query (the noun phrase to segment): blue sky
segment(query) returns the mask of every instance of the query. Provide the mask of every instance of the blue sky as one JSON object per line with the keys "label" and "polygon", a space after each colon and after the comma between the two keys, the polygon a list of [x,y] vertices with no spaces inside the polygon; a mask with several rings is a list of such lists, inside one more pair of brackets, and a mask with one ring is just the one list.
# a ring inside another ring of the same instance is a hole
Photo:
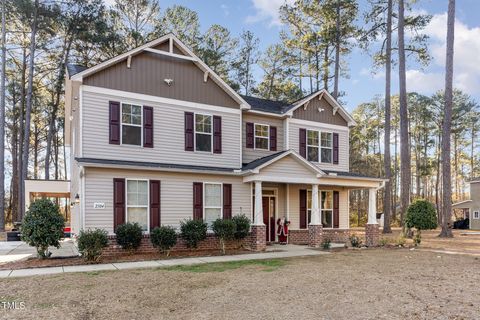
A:
{"label": "blue sky", "polygon": [[[228,27],[236,37],[243,30],[252,30],[260,39],[260,44],[262,49],[278,41],[278,35],[282,27],[278,19],[278,8],[286,0],[160,0],[160,7],[164,9],[174,4],[184,5],[198,12],[200,19],[202,31],[215,23]],[[476,100],[480,102],[480,21],[477,16],[480,11],[480,0],[457,0],[455,59],[455,86],[472,95]],[[447,0],[419,0],[414,9],[434,15],[432,21],[425,31],[430,37],[430,44],[432,60],[429,66],[422,68],[411,61],[407,65],[407,89],[425,94],[432,94],[443,87],[445,51],[446,21]],[[384,93],[384,75],[382,71],[372,75],[371,68],[371,60],[368,54],[356,48],[348,58],[350,79],[340,79],[340,89],[346,92],[344,99],[348,109],[352,110],[359,103],[368,101],[376,95]],[[392,93],[396,93],[398,89],[397,81],[398,75],[394,70],[393,76]],[[368,6],[367,0],[359,0],[361,11],[367,10]],[[257,69],[257,77],[261,78],[261,72]]]}

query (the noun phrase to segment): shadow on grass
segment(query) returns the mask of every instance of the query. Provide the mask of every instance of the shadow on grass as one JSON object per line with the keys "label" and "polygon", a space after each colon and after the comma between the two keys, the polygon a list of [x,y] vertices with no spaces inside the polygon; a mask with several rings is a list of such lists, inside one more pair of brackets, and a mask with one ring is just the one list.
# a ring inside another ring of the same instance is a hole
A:
{"label": "shadow on grass", "polygon": [[209,272],[223,272],[229,270],[237,269],[246,266],[257,266],[261,267],[261,271],[266,272],[272,272],[285,265],[287,263],[283,260],[275,259],[271,259],[267,260],[248,260],[236,261],[213,263],[209,263],[193,265],[186,265],[174,266],[165,268],[161,268],[161,270],[175,271],[188,272],[200,273]]}

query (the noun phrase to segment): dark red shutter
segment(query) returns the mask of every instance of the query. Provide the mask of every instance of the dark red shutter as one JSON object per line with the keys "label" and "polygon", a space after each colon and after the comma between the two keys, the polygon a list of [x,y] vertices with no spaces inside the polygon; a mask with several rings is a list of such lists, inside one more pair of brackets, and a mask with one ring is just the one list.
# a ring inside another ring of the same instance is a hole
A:
{"label": "dark red shutter", "polygon": [[185,130],[185,151],[194,151],[194,113],[190,112],[185,112],[185,126],[184,124]]}
{"label": "dark red shutter", "polygon": [[338,133],[333,133],[333,164],[338,164],[339,162],[339,137]]}
{"label": "dark red shutter", "polygon": [[157,227],[160,227],[161,221],[161,182],[158,180],[150,180],[150,188],[149,186],[150,191],[149,195],[150,201],[150,231]]}
{"label": "dark red shutter", "polygon": [[110,101],[109,104],[109,143],[112,144],[120,144],[120,124],[121,126],[120,119],[120,102]]}
{"label": "dark red shutter", "polygon": [[226,219],[231,219],[232,217],[232,185],[230,184],[223,184],[223,218]]}
{"label": "dark red shutter", "polygon": [[334,191],[333,194],[333,227],[335,228],[339,228],[339,193],[338,191]]}
{"label": "dark red shutter", "polygon": [[193,219],[196,220],[202,220],[203,218],[203,183],[199,182],[194,182],[193,185]]}
{"label": "dark red shutter", "polygon": [[277,128],[273,126],[270,126],[270,150],[273,151],[277,151]]}
{"label": "dark red shutter", "polygon": [[121,178],[114,178],[113,182],[113,186],[114,218],[114,232],[118,226],[125,223],[125,209],[126,211],[125,204],[125,179]]}
{"label": "dark red shutter", "polygon": [[254,124],[249,122],[247,123],[246,124],[246,148],[254,148]]}
{"label": "dark red shutter", "polygon": [[221,117],[219,116],[213,116],[213,153],[218,153],[218,154],[222,153],[222,130]]}
{"label": "dark red shutter", "polygon": [[299,190],[300,201],[300,228],[302,229],[306,229],[307,227],[307,190]]}
{"label": "dark red shutter", "polygon": [[299,128],[299,152],[302,157],[306,158],[306,129]]}
{"label": "dark red shutter", "polygon": [[144,134],[143,141],[143,146],[149,148],[153,148],[153,107],[144,106],[143,109],[143,130]]}

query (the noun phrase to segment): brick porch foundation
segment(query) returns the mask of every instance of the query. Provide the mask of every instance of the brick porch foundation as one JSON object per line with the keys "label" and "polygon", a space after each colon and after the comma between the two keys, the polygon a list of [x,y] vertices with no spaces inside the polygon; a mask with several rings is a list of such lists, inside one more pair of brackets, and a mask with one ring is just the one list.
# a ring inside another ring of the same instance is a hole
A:
{"label": "brick porch foundation", "polygon": [[265,251],[266,249],[266,226],[264,225],[253,225],[251,228],[250,242],[250,246],[253,251]]}
{"label": "brick porch foundation", "polygon": [[380,232],[378,224],[366,224],[365,229],[365,243],[367,247],[374,247],[379,245]]}
{"label": "brick porch foundation", "polygon": [[[322,233],[322,239],[328,239],[332,242],[337,243],[349,243],[350,231],[349,229],[327,229],[323,228]],[[309,230],[305,229],[301,230],[289,230],[289,240],[288,240],[290,244],[307,245],[309,244]]]}
{"label": "brick porch foundation", "polygon": [[308,226],[309,236],[309,244],[307,244],[311,247],[319,247],[321,244],[323,240],[323,229],[322,225],[310,225]]}

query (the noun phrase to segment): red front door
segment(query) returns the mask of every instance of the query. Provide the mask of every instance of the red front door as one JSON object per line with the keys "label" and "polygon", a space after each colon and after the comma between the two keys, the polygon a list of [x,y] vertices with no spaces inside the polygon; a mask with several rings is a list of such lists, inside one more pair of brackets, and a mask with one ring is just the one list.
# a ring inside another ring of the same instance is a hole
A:
{"label": "red front door", "polygon": [[275,198],[273,197],[262,197],[263,217],[263,221],[266,226],[266,240],[267,242],[271,242],[275,241]]}

